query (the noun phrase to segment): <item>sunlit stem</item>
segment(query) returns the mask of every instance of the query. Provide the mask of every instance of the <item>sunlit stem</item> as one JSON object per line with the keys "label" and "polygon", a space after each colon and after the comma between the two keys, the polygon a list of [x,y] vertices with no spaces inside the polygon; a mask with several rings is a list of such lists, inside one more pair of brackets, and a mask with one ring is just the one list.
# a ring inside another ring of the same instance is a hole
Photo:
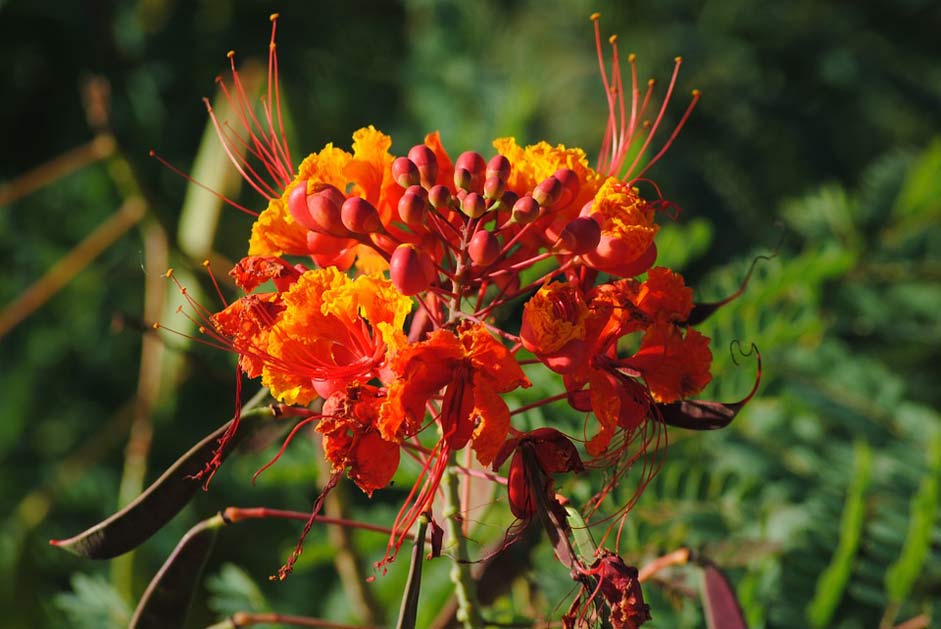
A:
{"label": "sunlit stem", "polygon": [[[262,507],[250,508],[228,507],[222,511],[224,520],[233,523],[249,519],[259,519],[270,518],[306,521],[310,518],[310,514],[306,512],[290,511]],[[391,529],[359,521],[317,515],[314,519],[315,522],[365,530],[390,535],[394,532]],[[406,538],[411,539],[411,534],[406,534]]]}
{"label": "sunlit stem", "polygon": [[645,565],[639,570],[638,581],[643,582],[647,581],[658,572],[668,567],[678,565],[685,565],[691,560],[691,551],[687,548],[681,548],[665,555],[657,558]]}
{"label": "sunlit stem", "polygon": [[449,541],[447,549],[451,554],[454,561],[452,566],[450,575],[455,587],[455,594],[458,604],[457,618],[465,629],[472,629],[483,626],[476,590],[476,585],[471,574],[466,539],[462,533],[460,504],[459,479],[451,466],[444,472],[443,483],[445,498],[445,509],[444,513]]}
{"label": "sunlit stem", "polygon": [[206,629],[235,629],[257,625],[286,625],[308,627],[314,627],[326,629],[369,629],[358,625],[352,625],[336,623],[316,618],[296,616],[268,612],[264,613],[237,612],[229,618],[219,623],[212,625]]}

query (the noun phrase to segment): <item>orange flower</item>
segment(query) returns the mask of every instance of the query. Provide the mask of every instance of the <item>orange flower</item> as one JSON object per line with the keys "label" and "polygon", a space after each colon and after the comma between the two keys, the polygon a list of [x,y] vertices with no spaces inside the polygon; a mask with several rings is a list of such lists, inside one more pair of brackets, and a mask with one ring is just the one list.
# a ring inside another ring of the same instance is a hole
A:
{"label": "orange flower", "polygon": [[404,343],[403,324],[412,306],[411,300],[400,294],[388,280],[377,276],[360,276],[353,280],[335,268],[304,272],[284,293],[244,297],[212,317],[220,331],[231,337],[233,346],[243,357],[243,368],[250,377],[257,376],[260,368],[262,380],[276,398],[289,404],[307,404],[319,395],[327,396],[356,380],[365,381],[379,376],[385,360],[387,345],[397,346]]}
{"label": "orange flower", "polygon": [[445,443],[450,451],[460,450],[470,440],[480,462],[484,465],[490,464],[503,443],[509,430],[510,418],[509,409],[500,395],[521,386],[528,387],[530,383],[517,362],[504,345],[492,337],[483,325],[462,325],[456,334],[446,329],[435,330],[427,340],[403,348],[391,359],[390,370],[398,376],[389,386],[387,399],[380,412],[379,427],[383,437],[389,440],[398,440],[417,433],[422,426],[427,404],[442,388],[446,387],[439,418]]}
{"label": "orange flower", "polygon": [[648,328],[638,351],[630,358],[624,361],[624,365],[638,370],[642,375],[656,402],[667,403],[691,396],[702,390],[711,380],[710,368],[712,359],[712,354],[709,348],[709,339],[693,329],[688,329],[684,336],[680,329],[673,324],[660,322],[653,325]]}
{"label": "orange flower", "polygon": [[324,404],[322,418],[317,425],[317,431],[323,434],[323,447],[326,458],[330,461],[335,472],[349,468],[349,477],[366,493],[371,496],[374,491],[388,485],[398,466],[400,458],[400,446],[396,443],[384,440],[376,428],[380,406],[383,399],[376,388],[368,385],[361,385],[334,393]]}
{"label": "orange flower", "polygon": [[649,268],[655,259],[656,251],[653,240],[659,228],[654,222],[654,209],[640,196],[637,189],[614,178],[609,178],[597,193],[592,204],[582,209],[582,215],[594,218],[601,227],[602,235],[597,249],[582,257],[594,268],[621,277],[636,276]]}

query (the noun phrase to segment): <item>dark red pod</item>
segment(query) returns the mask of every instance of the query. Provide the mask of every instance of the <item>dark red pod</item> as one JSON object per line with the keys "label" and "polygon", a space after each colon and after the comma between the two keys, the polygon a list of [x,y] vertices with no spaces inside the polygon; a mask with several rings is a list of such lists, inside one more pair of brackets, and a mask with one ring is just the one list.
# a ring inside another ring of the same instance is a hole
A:
{"label": "dark red pod", "polygon": [[518,449],[514,454],[510,464],[508,479],[508,495],[510,509],[514,516],[522,520],[529,520],[536,514],[536,503],[532,483],[524,463],[524,458]]}

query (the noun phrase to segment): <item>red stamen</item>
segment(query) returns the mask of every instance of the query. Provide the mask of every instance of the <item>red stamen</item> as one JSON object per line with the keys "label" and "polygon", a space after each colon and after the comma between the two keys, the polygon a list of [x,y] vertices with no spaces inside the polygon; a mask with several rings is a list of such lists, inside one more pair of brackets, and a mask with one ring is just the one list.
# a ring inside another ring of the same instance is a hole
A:
{"label": "red stamen", "polygon": [[239,204],[195,179],[173,165],[167,160],[158,154],[153,150],[149,150],[149,156],[155,159],[175,174],[183,178],[189,182],[209,192],[227,204],[238,210],[255,217],[260,214]]}

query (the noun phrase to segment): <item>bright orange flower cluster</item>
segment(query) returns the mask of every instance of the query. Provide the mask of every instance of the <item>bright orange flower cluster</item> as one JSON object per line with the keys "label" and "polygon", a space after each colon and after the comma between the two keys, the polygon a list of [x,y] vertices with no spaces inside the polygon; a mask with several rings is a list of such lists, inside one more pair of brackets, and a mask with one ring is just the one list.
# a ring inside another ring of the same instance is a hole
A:
{"label": "bright orange flower cluster", "polygon": [[[679,60],[659,110],[647,120],[653,81],[642,95],[631,55],[631,88],[623,86],[614,38],[611,73],[606,72],[597,18],[593,16],[609,113],[601,155],[593,168],[582,150],[543,142],[523,147],[513,138],[498,138],[492,158],[465,151],[452,160],[435,132],[400,156],[391,152],[393,140],[371,126],[354,132],[351,151],[328,145],[293,168],[280,123],[279,95],[264,102],[264,116],[242,115],[243,135],[217,122],[220,134],[240,172],[268,199],[253,227],[247,256],[231,273],[246,294],[207,319],[206,330],[238,354],[242,373],[261,380],[282,403],[309,407],[328,460],[369,495],[390,483],[404,451],[422,464],[420,478],[397,519],[386,560],[392,560],[418,516],[429,511],[454,453],[470,446],[481,465],[499,467],[513,455],[508,482],[511,511],[525,521],[555,501],[551,476],[604,465],[618,470],[599,492],[599,501],[654,441],[646,432],[637,448],[635,436],[646,430],[659,431],[676,416],[693,414],[684,403],[711,382],[709,339],[692,328],[693,293],[678,273],[656,265],[658,216],[670,203],[643,198],[637,184],[673,141],[699,97],[695,94],[679,125],[641,169],[640,162],[657,133],[675,84]],[[553,371],[563,394],[532,402],[525,408],[566,403],[585,415],[584,437],[558,424],[525,434],[513,425],[514,410],[505,395],[531,385],[522,365]],[[232,90],[236,111],[252,112],[241,90]],[[428,429],[438,432],[431,448],[417,440]],[[269,68],[278,69],[273,28]],[[519,325],[506,318],[523,306]],[[239,158],[238,147],[248,147],[248,159]],[[576,444],[584,442],[585,467]]]}

